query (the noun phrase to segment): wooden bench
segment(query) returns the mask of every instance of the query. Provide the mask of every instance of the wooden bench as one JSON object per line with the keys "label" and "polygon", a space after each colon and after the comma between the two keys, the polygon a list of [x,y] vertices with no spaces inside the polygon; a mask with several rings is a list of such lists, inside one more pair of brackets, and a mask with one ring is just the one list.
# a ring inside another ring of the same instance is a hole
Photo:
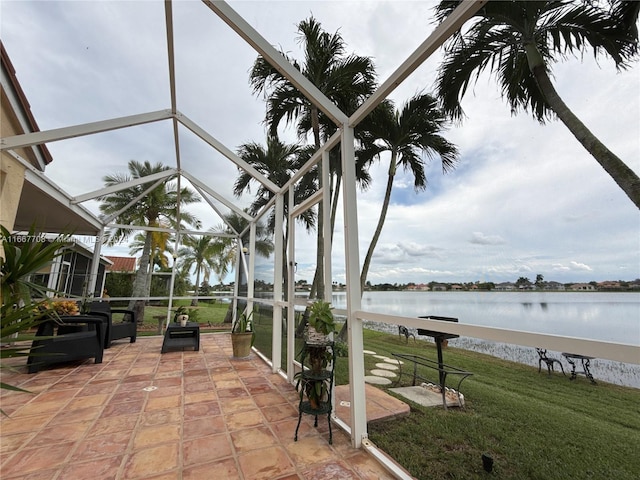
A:
{"label": "wooden bench", "polygon": [[434,383],[426,375],[418,371],[418,366],[425,367],[428,369],[438,372],[439,385],[442,396],[443,406],[447,410],[446,393],[446,380],[449,375],[454,375],[460,378],[454,390],[457,395],[459,407],[463,407],[460,395],[460,384],[467,378],[473,374],[465,370],[435,361],[421,356],[410,354],[406,354],[392,353],[393,356],[399,359],[414,364],[410,372],[402,370],[402,363],[399,364],[399,373],[397,383],[401,381],[403,374],[411,376],[412,380],[412,386],[416,385],[417,380]]}

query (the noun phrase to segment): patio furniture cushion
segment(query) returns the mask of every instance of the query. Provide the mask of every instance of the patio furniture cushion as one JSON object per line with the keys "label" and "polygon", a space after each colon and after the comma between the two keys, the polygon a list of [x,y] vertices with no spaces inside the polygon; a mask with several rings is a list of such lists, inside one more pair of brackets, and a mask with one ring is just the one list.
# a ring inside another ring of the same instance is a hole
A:
{"label": "patio furniture cushion", "polygon": [[29,373],[35,373],[44,367],[61,363],[90,358],[95,358],[95,363],[102,363],[105,327],[104,318],[97,316],[83,315],[75,316],[60,316],[59,320],[49,319],[40,324],[36,333],[36,338],[33,340],[27,363]]}
{"label": "patio furniture cushion", "polygon": [[[130,343],[135,343],[137,334],[137,326],[135,312],[127,309],[112,308],[108,302],[93,301],[90,306],[90,314],[94,315],[99,314],[106,318],[107,323],[104,348],[109,348],[114,340],[125,338],[130,338]],[[122,314],[120,321],[114,321],[114,314],[118,315]]]}

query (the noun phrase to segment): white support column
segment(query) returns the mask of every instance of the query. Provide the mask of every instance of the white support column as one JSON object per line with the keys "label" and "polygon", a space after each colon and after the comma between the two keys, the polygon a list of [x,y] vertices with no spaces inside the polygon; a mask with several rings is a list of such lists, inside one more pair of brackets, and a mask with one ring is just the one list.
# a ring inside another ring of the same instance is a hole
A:
{"label": "white support column", "polygon": [[242,244],[239,237],[236,240],[236,256],[235,277],[233,297],[232,303],[233,307],[232,316],[232,326],[235,325],[237,314],[238,295],[239,289],[239,285],[241,277],[240,270],[242,267],[242,263],[241,258],[243,254],[242,251]]}
{"label": "white support column", "polygon": [[[93,298],[96,286],[99,268],[102,240],[104,238],[105,228],[106,227],[102,227],[95,241],[90,273],[87,286],[84,293],[87,298]],[[101,291],[99,296],[103,296]]]}
{"label": "white support column", "polygon": [[275,237],[274,266],[274,297],[272,327],[272,372],[275,373],[280,369],[282,361],[281,346],[282,348],[282,326],[283,322],[282,313],[282,297],[283,291],[282,287],[283,279],[283,227],[284,199],[282,194],[278,193],[275,198],[275,226],[274,233]]}
{"label": "white support column", "polygon": [[294,185],[290,185],[288,193],[288,212],[287,223],[288,237],[287,292],[287,378],[292,383],[294,374],[295,344],[295,218],[291,216],[294,206]]}
{"label": "white support column", "polygon": [[250,232],[248,253],[249,261],[247,272],[247,312],[253,311],[253,302],[252,300],[254,296],[254,280],[255,258],[256,229],[256,221],[252,221],[250,225]]}
{"label": "white support column", "polygon": [[350,398],[351,404],[351,438],[353,447],[359,448],[367,434],[365,385],[364,377],[363,329],[362,320],[354,315],[361,307],[360,270],[358,240],[358,229],[356,195],[356,180],[354,146],[354,129],[344,124],[343,129],[341,147],[343,179],[343,201],[346,279],[346,303],[348,327],[349,371]]}
{"label": "white support column", "polygon": [[324,273],[325,296],[324,300],[330,303],[332,302],[332,279],[331,256],[332,249],[331,214],[331,192],[329,187],[331,183],[331,175],[329,157],[329,151],[325,149],[322,153],[322,161],[323,183],[324,184],[322,199],[323,205],[323,236],[325,260],[324,263]]}
{"label": "white support column", "polygon": [[[169,293],[169,297],[166,316],[165,321],[164,330],[167,329],[171,320],[171,311],[173,307],[173,301],[175,282],[176,269],[177,257],[177,253],[179,249],[180,241],[180,233],[177,231],[174,246],[174,251],[172,267],[170,281]],[[198,286],[195,287],[198,288]]]}

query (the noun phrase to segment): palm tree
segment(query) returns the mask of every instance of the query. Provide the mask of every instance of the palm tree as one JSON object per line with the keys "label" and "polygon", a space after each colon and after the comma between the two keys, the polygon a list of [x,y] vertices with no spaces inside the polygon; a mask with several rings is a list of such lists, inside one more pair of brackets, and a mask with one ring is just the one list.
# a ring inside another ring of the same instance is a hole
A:
{"label": "palm tree", "polygon": [[[270,135],[267,139],[266,147],[256,143],[248,143],[240,146],[237,152],[240,157],[278,186],[284,186],[312,155],[314,147],[304,147],[296,144],[289,145],[282,142],[276,137]],[[294,203],[298,204],[307,198],[317,190],[316,176],[311,173],[298,181],[294,187]],[[254,216],[270,201],[274,194],[260,184],[255,193],[254,200],[247,211]],[[250,192],[255,180],[244,171],[240,170],[234,186],[234,194],[239,197],[244,192]],[[313,211],[308,210],[298,217],[298,221],[309,231],[315,227],[316,218]],[[286,272],[287,258],[286,249],[289,229],[285,228],[283,247],[283,265],[285,282],[287,277]],[[275,209],[272,209],[267,224],[268,232],[275,232]],[[288,217],[288,194],[284,200],[284,222]],[[241,216],[235,221],[242,220],[246,226],[246,221]],[[245,228],[241,224],[237,227]],[[239,232],[243,230],[235,230]]]}
{"label": "palm tree", "polygon": [[455,167],[458,153],[457,148],[439,134],[448,124],[447,116],[438,108],[436,99],[428,94],[417,94],[404,104],[401,111],[396,111],[391,101],[385,101],[377,111],[373,112],[367,133],[370,137],[368,145],[358,152],[358,156],[362,161],[371,162],[385,152],[390,154],[387,185],[378,222],[363,263],[360,280],[362,292],[364,289],[370,264],[385,221],[391,197],[394,180],[399,166],[414,176],[414,187],[416,191],[425,190],[427,183],[423,155],[430,159],[440,157],[444,173]]}
{"label": "palm tree", "polygon": [[[174,240],[174,236],[167,232],[149,231],[151,238],[151,244],[149,264],[149,275],[147,279],[147,295],[150,294],[153,269],[157,266],[160,270],[169,268],[169,257],[174,253],[170,243]],[[134,255],[139,254],[143,251],[146,239],[145,234],[137,233],[130,245],[130,255]],[[165,224],[153,226],[161,226],[167,228],[171,226]]]}
{"label": "palm tree", "polygon": [[[183,186],[178,193],[175,182],[166,182],[145,195],[124,211],[121,211],[153,184],[149,182],[112,193],[100,198],[101,202],[100,209],[105,216],[118,214],[115,221],[123,225],[140,226],[157,226],[165,222],[175,228],[183,228],[185,224],[200,228],[200,222],[197,218],[180,208],[180,219],[177,218],[178,207],[199,201],[199,197],[191,190]],[[143,163],[131,159],[128,164],[129,174],[117,173],[113,175],[108,175],[103,178],[106,187],[115,186],[133,179],[138,179],[169,169],[160,163],[153,165],[147,161]],[[149,272],[149,265],[152,242],[152,235],[148,232],[144,232],[145,240],[133,288],[133,297],[146,297]],[[119,228],[109,232],[110,242],[114,243],[128,238],[135,229],[127,229]],[[145,302],[141,300],[132,300],[128,308],[134,310],[138,319],[142,322],[144,317],[144,308]]]}
{"label": "palm tree", "polygon": [[200,284],[200,276],[203,275],[203,280],[208,282],[211,272],[216,270],[217,266],[216,259],[222,252],[224,246],[213,237],[208,235],[195,236],[189,235],[182,238],[182,242],[184,246],[178,250],[178,256],[179,260],[178,265],[182,270],[190,273],[192,267],[194,267],[196,276],[195,287],[195,295],[191,302],[191,306],[197,306],[198,302],[198,291]]}
{"label": "palm tree", "polygon": [[[351,114],[375,89],[375,70],[371,58],[353,55],[345,55],[345,44],[340,33],[329,34],[322,29],[321,24],[312,17],[300,22],[298,26],[299,38],[304,48],[305,61],[302,65],[282,53],[288,60],[328,98],[334,102],[344,113]],[[298,119],[298,134],[303,138],[311,131],[316,148],[321,147],[321,140],[332,134],[336,127],[285,77],[260,56],[254,64],[250,74],[250,81],[255,93],[263,92],[267,101],[266,121],[269,127],[271,135],[275,135],[282,120],[290,122]],[[317,226],[317,260],[314,284],[317,288],[316,296],[320,298],[324,296],[324,286],[321,273],[323,269],[324,258],[322,201],[318,206]],[[322,177],[322,169],[320,164],[316,170],[320,185]]]}
{"label": "palm tree", "polygon": [[[513,114],[521,110],[529,111],[541,124],[556,115],[636,205],[640,209],[640,179],[627,165],[604,145],[575,115],[561,99],[550,78],[550,65],[559,58],[564,58],[570,53],[584,54],[592,50],[595,55],[606,54],[613,59],[618,69],[625,69],[637,55],[638,33],[636,24],[640,7],[638,2],[621,1],[611,2],[608,9],[601,6],[601,2],[576,0],[534,1],[490,1],[474,16],[472,25],[452,37],[445,46],[445,59],[440,67],[436,84],[445,111],[459,120],[463,114],[460,102],[474,76],[476,80],[482,71],[488,69],[496,74],[503,96],[509,104]],[[437,19],[441,22],[460,4],[462,0],[445,0],[436,7]]]}

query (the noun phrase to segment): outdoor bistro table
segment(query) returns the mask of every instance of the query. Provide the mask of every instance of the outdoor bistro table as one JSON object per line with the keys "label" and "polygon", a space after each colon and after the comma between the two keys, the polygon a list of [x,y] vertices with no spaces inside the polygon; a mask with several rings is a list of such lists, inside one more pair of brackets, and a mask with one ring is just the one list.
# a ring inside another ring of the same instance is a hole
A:
{"label": "outdoor bistro table", "polygon": [[170,322],[165,333],[161,353],[165,353],[170,350],[183,350],[186,348],[193,348],[194,351],[198,351],[200,342],[200,331],[199,324],[195,322],[188,322],[186,326],[181,326],[180,323]]}
{"label": "outdoor bistro table", "polygon": [[[590,365],[590,361],[595,357],[586,356],[578,354],[564,352],[561,354],[565,357],[572,368],[570,380],[576,379],[578,372],[583,374],[592,382],[590,383],[596,384],[595,380],[589,369]],[[576,371],[576,360],[580,360],[582,364],[583,371]]]}
{"label": "outdoor bistro table", "polygon": [[[442,350],[442,341],[457,338],[460,336],[458,335],[417,328],[418,335],[429,336],[434,338],[437,348],[438,365],[440,370],[439,375],[439,382],[441,387],[444,388],[445,375],[442,370],[444,366]],[[450,317],[434,316],[430,315],[428,316],[422,316],[418,318],[455,322],[459,322],[457,318]]]}

